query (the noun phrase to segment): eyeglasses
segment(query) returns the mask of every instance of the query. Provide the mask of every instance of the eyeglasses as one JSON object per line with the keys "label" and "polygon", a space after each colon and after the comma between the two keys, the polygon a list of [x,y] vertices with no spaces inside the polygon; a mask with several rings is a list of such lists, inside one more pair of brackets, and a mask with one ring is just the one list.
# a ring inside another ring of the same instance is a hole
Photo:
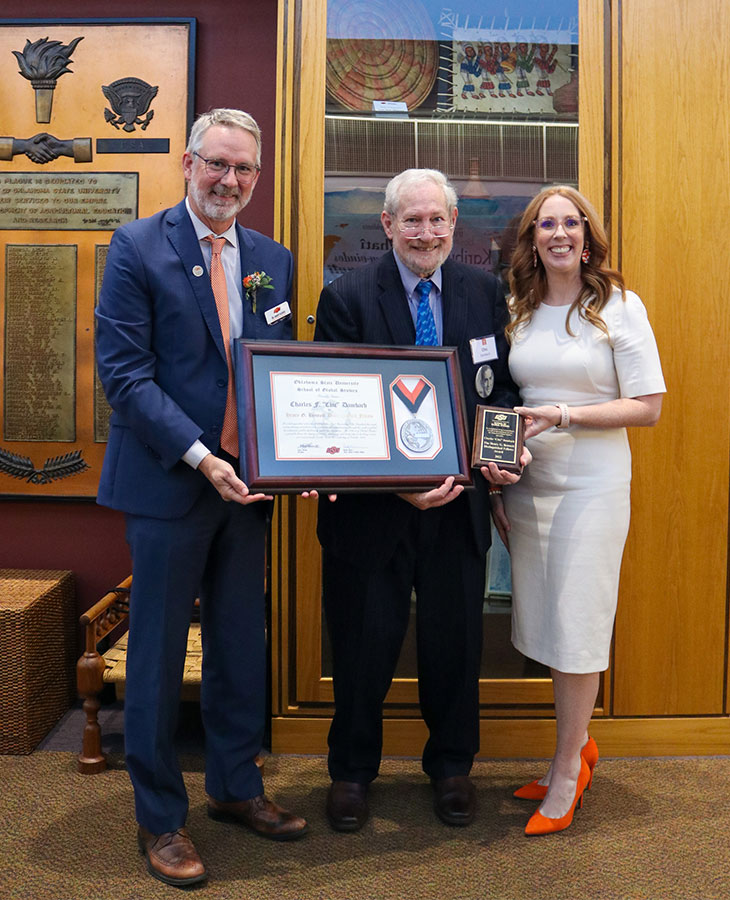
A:
{"label": "eyeglasses", "polygon": [[567,233],[575,232],[582,229],[584,224],[588,219],[584,216],[568,216],[564,219],[560,221],[553,217],[548,216],[535,219],[533,223],[541,233],[552,235],[556,232],[558,226],[562,226],[564,231]]}
{"label": "eyeglasses", "polygon": [[222,160],[216,159],[206,159],[194,150],[192,155],[196,156],[203,161],[207,173],[211,178],[220,179],[226,176],[229,170],[233,169],[238,182],[245,185],[252,182],[260,170],[260,166],[250,166],[245,164],[231,165]]}
{"label": "eyeglasses", "polygon": [[425,225],[421,223],[396,223],[398,229],[408,240],[414,240],[423,237],[428,230],[433,238],[443,238],[448,236],[455,226],[444,221],[429,223]]}

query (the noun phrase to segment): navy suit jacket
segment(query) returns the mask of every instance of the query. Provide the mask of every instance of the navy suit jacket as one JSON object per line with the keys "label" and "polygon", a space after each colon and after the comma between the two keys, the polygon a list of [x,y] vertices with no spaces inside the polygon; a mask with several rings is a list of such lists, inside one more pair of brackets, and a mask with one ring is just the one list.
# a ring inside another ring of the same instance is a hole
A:
{"label": "navy suit jacket", "polygon": [[[502,290],[494,277],[476,268],[447,260],[442,267],[443,345],[457,347],[467,409],[469,437],[471,442],[477,403],[509,407],[519,404],[518,391],[510,376],[507,364],[508,346],[503,334],[507,313]],[[415,329],[404,288],[392,250],[379,260],[342,276],[323,289],[318,306],[314,340],[395,345],[415,344]],[[386,562],[407,529],[407,521],[413,507],[393,494],[341,495],[334,504],[324,500],[319,505],[318,536],[325,549],[356,564],[368,566],[377,561]],[[476,552],[485,553],[491,541],[488,484],[478,471],[474,475],[475,490],[470,490],[453,502],[469,508]],[[481,363],[472,361],[469,340],[495,334],[498,358],[490,363],[496,377],[491,397],[482,400],[476,392],[475,377]]]}
{"label": "navy suit jacket", "polygon": [[[227,393],[228,373],[224,344],[213,292],[197,236],[184,201],[176,206],[119,228],[111,238],[97,312],[96,336],[98,373],[112,409],[109,438],[97,498],[101,504],[133,514],[163,518],[178,518],[190,510],[207,480],[180,458],[198,438],[214,453],[218,451]],[[285,340],[291,338],[291,318],[268,326],[264,317],[265,310],[290,299],[293,273],[292,256],[286,248],[261,234],[237,225],[242,276],[262,270],[272,278],[274,289],[258,292],[256,314],[244,295],[243,338]]]}

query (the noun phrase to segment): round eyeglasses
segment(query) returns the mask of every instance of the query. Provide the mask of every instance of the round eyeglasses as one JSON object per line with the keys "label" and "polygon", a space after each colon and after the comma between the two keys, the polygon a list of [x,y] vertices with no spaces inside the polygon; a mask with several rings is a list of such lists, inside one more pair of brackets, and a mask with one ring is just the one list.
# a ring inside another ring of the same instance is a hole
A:
{"label": "round eyeglasses", "polygon": [[397,228],[408,240],[421,239],[428,231],[433,238],[443,238],[448,236],[453,230],[455,226],[446,222],[438,222],[434,223],[429,223],[425,225],[421,223],[396,223]]}
{"label": "round eyeglasses", "polygon": [[537,218],[532,222],[541,233],[552,235],[560,225],[566,233],[573,233],[582,229],[584,224],[588,219],[584,216],[567,216],[563,220],[559,220],[554,217],[548,216]]}
{"label": "round eyeglasses", "polygon": [[260,166],[250,166],[245,164],[231,165],[222,160],[205,158],[195,151],[193,151],[193,155],[198,157],[204,164],[207,173],[211,178],[220,179],[226,176],[229,170],[233,169],[235,176],[240,184],[247,185],[253,181],[260,170]]}

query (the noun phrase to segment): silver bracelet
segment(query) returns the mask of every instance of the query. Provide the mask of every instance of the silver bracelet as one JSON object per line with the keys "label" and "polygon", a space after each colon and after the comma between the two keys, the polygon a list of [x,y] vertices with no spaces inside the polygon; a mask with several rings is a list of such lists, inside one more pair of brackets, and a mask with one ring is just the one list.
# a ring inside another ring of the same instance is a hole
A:
{"label": "silver bracelet", "polygon": [[558,403],[554,405],[559,409],[560,413],[560,420],[555,427],[558,428],[567,428],[570,424],[570,415],[568,406],[564,403]]}

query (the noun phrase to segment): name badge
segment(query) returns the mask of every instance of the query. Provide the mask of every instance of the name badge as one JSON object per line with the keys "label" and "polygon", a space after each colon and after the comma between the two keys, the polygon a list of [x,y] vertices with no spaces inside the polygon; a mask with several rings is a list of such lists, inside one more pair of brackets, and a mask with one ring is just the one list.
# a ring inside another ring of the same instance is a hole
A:
{"label": "name badge", "polygon": [[268,325],[272,325],[283,319],[291,316],[291,312],[289,304],[286,300],[285,302],[265,311],[265,319]]}
{"label": "name badge", "polygon": [[470,346],[472,359],[475,364],[494,360],[498,358],[495,336],[493,334],[479,338],[470,339]]}

